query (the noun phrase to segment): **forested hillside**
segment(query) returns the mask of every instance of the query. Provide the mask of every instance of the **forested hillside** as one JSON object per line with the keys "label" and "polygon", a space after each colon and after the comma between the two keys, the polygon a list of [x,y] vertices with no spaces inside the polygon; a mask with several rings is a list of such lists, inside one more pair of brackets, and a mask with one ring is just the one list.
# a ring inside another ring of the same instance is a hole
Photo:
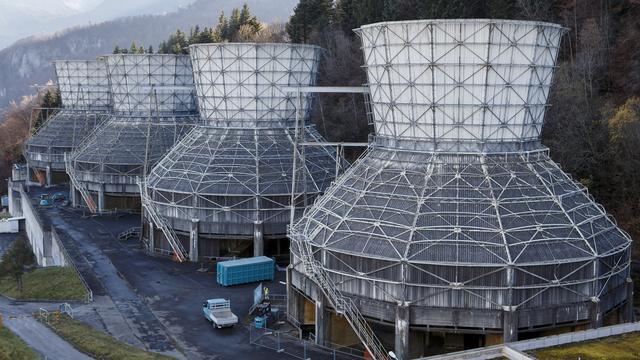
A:
{"label": "forested hillside", "polygon": [[[549,21],[562,24],[570,30],[563,41],[561,54],[543,133],[543,143],[551,149],[552,158],[574,177],[588,187],[590,191],[635,239],[640,239],[640,98],[640,0],[396,0],[339,0],[334,3],[329,0],[300,0],[286,29],[292,41],[317,44],[327,49],[320,81],[322,85],[359,85],[365,82],[359,40],[352,30],[363,24],[382,21],[434,18],[498,18]],[[334,96],[321,99],[322,108],[316,109],[316,119],[320,129],[332,140],[364,140],[370,131],[361,111],[354,120],[354,113],[363,108],[361,103],[354,107],[352,96]]]}

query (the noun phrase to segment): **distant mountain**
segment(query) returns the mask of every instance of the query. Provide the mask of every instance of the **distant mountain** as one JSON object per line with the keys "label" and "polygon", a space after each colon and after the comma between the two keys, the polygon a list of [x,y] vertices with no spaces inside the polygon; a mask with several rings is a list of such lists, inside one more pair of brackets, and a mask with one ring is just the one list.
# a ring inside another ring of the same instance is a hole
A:
{"label": "distant mountain", "polygon": [[32,35],[50,34],[71,27],[92,24],[124,17],[139,15],[155,15],[173,11],[190,4],[196,0],[61,0],[0,0],[0,49],[10,45],[19,39]]}
{"label": "distant mountain", "polygon": [[[274,6],[274,0],[198,0],[173,12],[160,15],[147,15],[123,18],[94,25],[74,28],[50,36],[36,36],[24,39],[0,51],[0,108],[4,107],[12,100],[34,92],[33,84],[44,84],[55,76],[50,62],[60,59],[92,59],[100,55],[111,53],[115,45],[126,48],[134,41],[147,47],[151,45],[157,49],[158,44],[177,29],[188,31],[190,27],[197,25],[204,26],[215,26],[220,10],[228,14],[232,9],[240,7],[246,2],[253,13],[261,20],[267,22],[287,20],[298,0],[277,0],[278,6]],[[167,5],[190,1],[172,0],[105,0],[90,11],[114,12],[114,7],[127,2],[134,3],[139,7],[137,11],[143,12],[154,6],[156,11],[161,4]],[[73,0],[51,0],[62,3],[73,3]]]}

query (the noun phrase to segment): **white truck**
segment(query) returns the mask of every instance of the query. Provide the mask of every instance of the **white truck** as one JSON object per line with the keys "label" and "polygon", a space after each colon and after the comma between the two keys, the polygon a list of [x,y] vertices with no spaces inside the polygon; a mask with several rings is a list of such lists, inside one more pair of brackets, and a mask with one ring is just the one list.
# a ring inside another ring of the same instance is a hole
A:
{"label": "white truck", "polygon": [[238,317],[231,311],[230,306],[230,301],[226,299],[208,299],[203,305],[203,309],[204,317],[213,324],[215,328],[231,327],[238,323]]}

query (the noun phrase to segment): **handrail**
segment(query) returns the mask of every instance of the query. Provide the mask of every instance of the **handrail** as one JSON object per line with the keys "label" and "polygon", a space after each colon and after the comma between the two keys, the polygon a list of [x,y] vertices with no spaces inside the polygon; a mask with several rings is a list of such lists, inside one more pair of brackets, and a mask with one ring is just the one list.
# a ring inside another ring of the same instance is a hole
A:
{"label": "handrail", "polygon": [[168,226],[164,220],[156,211],[148,194],[146,186],[140,181],[137,181],[140,190],[142,207],[146,210],[145,212],[156,227],[157,227],[162,231],[174,252],[176,257],[179,262],[185,262],[188,257],[188,252],[183,247],[175,232]]}

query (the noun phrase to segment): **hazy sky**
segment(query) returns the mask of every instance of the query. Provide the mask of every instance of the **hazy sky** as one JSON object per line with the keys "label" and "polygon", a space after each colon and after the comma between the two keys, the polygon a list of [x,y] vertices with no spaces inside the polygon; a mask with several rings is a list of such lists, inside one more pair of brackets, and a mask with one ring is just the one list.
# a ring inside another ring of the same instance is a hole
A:
{"label": "hazy sky", "polygon": [[196,0],[0,0],[0,49],[5,47],[22,38],[32,35],[50,34],[71,27],[110,20],[118,17],[149,14],[157,14],[176,10],[178,7],[188,5]]}

